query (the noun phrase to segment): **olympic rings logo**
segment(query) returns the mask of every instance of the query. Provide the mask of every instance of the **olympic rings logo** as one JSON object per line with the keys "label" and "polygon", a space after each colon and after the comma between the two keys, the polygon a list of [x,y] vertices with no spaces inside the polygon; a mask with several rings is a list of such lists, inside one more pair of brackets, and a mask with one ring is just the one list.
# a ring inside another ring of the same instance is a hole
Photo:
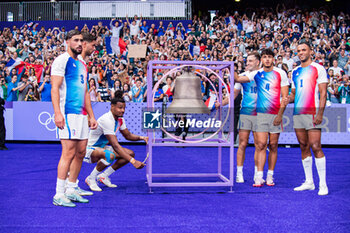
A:
{"label": "olympic rings logo", "polygon": [[40,124],[45,126],[47,130],[51,131],[55,131],[56,130],[56,126],[54,120],[54,113],[51,117],[51,114],[48,112],[41,112],[38,117],[38,120]]}

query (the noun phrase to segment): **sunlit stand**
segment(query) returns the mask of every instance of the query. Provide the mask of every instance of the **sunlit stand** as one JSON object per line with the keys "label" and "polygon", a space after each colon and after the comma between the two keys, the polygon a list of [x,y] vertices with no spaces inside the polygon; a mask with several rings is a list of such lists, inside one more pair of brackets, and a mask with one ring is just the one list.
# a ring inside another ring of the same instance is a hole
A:
{"label": "sunlit stand", "polygon": [[[152,130],[148,130],[147,134],[149,138],[149,142],[147,146],[148,159],[146,169],[146,173],[147,181],[150,193],[152,193],[152,187],[230,187],[230,191],[231,193],[234,182],[234,178],[233,174],[234,170],[234,144],[233,121],[234,116],[233,112],[234,102],[233,92],[234,82],[234,62],[223,62],[215,61],[211,62],[203,61],[149,61],[147,69],[147,86],[149,91],[147,97],[147,109],[154,109],[154,96],[158,86],[167,76],[186,67],[192,67],[197,70],[204,69],[210,72],[215,73],[213,70],[219,71],[217,77],[219,80],[219,92],[217,94],[220,104],[222,100],[222,87],[227,87],[222,77],[222,71],[228,67],[230,74],[230,85],[231,93],[229,96],[229,108],[227,116],[225,119],[222,116],[222,107],[218,108],[219,114],[219,120],[225,120],[229,120],[230,124],[229,136],[225,138],[222,128],[208,137],[207,138],[197,139],[190,138],[183,141],[183,140],[167,132],[165,132],[170,138],[157,138],[156,134],[154,134]],[[217,173],[153,173],[152,167],[153,155],[152,151],[153,147],[176,147],[180,145],[175,141],[180,141],[182,147],[218,147],[218,160]],[[161,178],[188,177],[192,178],[215,177],[220,181],[212,182],[154,182],[153,177]],[[225,177],[222,173],[222,147],[229,147],[229,177]],[[161,79],[157,82],[153,88],[152,93],[150,93],[150,89],[153,85],[153,78],[152,74],[155,69],[163,69],[170,70],[165,73]],[[213,137],[218,134],[217,138]],[[201,75],[200,73],[196,72],[197,74]]]}

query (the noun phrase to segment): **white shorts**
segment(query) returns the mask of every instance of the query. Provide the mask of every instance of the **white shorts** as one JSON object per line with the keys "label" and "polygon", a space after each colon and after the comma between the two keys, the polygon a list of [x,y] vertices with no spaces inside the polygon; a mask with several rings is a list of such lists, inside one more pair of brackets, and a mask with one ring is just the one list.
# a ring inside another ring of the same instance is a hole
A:
{"label": "white shorts", "polygon": [[[97,148],[100,148],[98,147],[87,147],[85,156],[83,160],[84,162],[88,163],[92,163],[91,159],[91,155],[93,151]],[[104,150],[108,150],[114,153],[113,147],[108,145],[103,148]]]}
{"label": "white shorts", "polygon": [[88,123],[88,119],[87,115],[77,114],[66,114],[65,117],[65,125],[64,129],[58,129],[59,138],[62,139],[72,139],[83,140],[88,139],[89,129]]}

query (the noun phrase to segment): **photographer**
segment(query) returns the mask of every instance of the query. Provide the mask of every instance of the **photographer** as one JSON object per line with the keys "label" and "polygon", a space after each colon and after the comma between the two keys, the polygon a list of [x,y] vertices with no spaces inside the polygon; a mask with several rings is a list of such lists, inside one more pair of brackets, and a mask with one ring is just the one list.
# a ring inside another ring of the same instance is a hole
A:
{"label": "photographer", "polygon": [[30,86],[28,90],[28,92],[26,96],[25,97],[24,101],[38,101],[37,97],[35,95],[34,90],[32,86]]}
{"label": "photographer", "polygon": [[25,101],[25,99],[30,88],[33,88],[33,82],[29,81],[29,79],[27,75],[25,73],[22,78],[22,82],[21,80],[18,84],[19,91],[18,96],[18,101]]}

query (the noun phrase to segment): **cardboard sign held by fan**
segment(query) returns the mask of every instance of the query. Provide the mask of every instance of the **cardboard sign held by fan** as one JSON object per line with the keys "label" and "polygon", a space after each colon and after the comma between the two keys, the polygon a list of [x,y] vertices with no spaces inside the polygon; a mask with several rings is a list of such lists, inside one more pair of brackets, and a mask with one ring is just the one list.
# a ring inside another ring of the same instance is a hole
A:
{"label": "cardboard sign held by fan", "polygon": [[128,57],[131,58],[145,58],[146,56],[147,49],[147,45],[128,45]]}

